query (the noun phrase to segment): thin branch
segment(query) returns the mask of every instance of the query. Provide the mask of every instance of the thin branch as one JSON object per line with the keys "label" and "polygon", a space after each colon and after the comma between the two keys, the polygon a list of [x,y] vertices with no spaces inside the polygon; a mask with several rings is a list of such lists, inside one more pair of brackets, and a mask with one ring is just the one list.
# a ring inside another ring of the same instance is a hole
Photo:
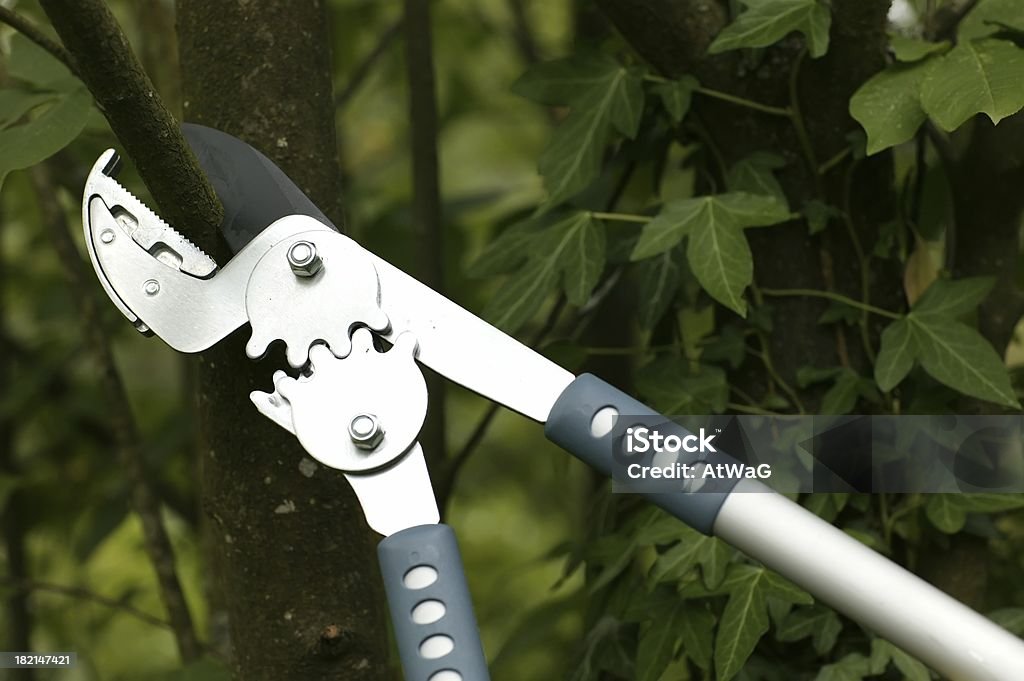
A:
{"label": "thin branch", "polygon": [[840,164],[852,153],[852,147],[850,146],[845,147],[839,152],[829,159],[825,161],[818,167],[817,171],[819,175],[823,176]]}
{"label": "thin branch", "polygon": [[[948,177],[958,180],[960,173],[958,167],[957,154],[949,137],[929,120],[925,125],[926,134],[934,149],[942,166]],[[954,271],[957,247],[957,226],[956,213],[951,205],[945,231],[945,269],[950,272]]]}
{"label": "thin branch", "polygon": [[400,19],[389,26],[380,36],[377,43],[370,52],[365,55],[352,71],[342,89],[335,97],[334,101],[335,107],[339,110],[345,107],[363,85],[379,61],[386,53],[399,34],[402,27],[402,20]]}
{"label": "thin branch", "polygon": [[64,46],[48,37],[28,19],[1,5],[0,6],[0,23],[7,24],[60,61],[75,75],[79,75],[72,55]]}
{"label": "thin branch", "polygon": [[169,630],[173,629],[171,623],[137,608],[123,601],[102,595],[83,587],[58,584],[33,580],[21,579],[0,578],[0,584],[17,592],[22,593],[42,592],[51,593],[94,603],[115,610],[122,612],[153,626]]}
{"label": "thin branch", "polygon": [[[447,467],[441,488],[445,491],[444,497],[439,494],[439,498],[447,498],[454,487],[457,478],[461,470],[472,454],[483,440],[493,420],[502,406],[497,403],[491,403],[484,415],[477,423],[461,450],[451,460]],[[556,325],[567,302],[565,296],[561,295],[553,306],[544,323],[530,341],[529,346],[532,350],[536,350]]]}
{"label": "thin branch", "polygon": [[513,36],[523,60],[528,64],[534,64],[540,60],[540,54],[523,0],[508,0],[508,4],[513,20]]}
{"label": "thin branch", "polygon": [[845,304],[851,307],[895,320],[902,319],[902,315],[871,305],[862,302],[834,292],[821,290],[796,288],[797,289],[776,289],[760,288],[761,295],[775,297],[817,297],[831,300]]}
{"label": "thin branch", "polygon": [[789,80],[789,88],[790,100],[789,115],[809,170],[813,178],[815,189],[819,199],[824,200],[825,194],[820,167],[801,109],[799,90],[799,78],[802,65],[806,57],[807,52],[806,48],[801,51],[792,65]]}
{"label": "thin branch", "polygon": [[694,89],[694,91],[705,96],[723,101],[771,115],[783,117],[789,117],[792,112],[786,108],[768,105],[724,92],[701,86]]}
{"label": "thin branch", "polygon": [[953,3],[946,3],[930,17],[926,31],[926,38],[933,41],[952,40],[956,38],[956,30],[961,22],[977,5],[980,0],[967,0],[961,4]]}
{"label": "thin branch", "polygon": [[[415,273],[422,283],[440,293],[444,294],[444,240],[438,155],[438,120],[436,100],[431,21],[431,4],[425,0],[405,0],[402,24],[404,30],[406,71],[409,93],[408,107],[411,143],[412,189],[411,221],[416,254]],[[445,402],[446,384],[442,377],[430,372],[426,377],[429,396],[428,412],[420,437],[429,467],[440,474],[447,455]],[[447,489],[442,487],[437,493],[439,507],[445,507]]]}
{"label": "thin branch", "polygon": [[88,88],[106,117],[112,130],[133,162],[166,220],[207,252],[218,253],[221,242],[217,232],[224,212],[218,198],[202,171],[177,122],[162,101],[136,57],[107,4],[102,0],[40,0],[40,3],[78,68],[78,75]]}
{"label": "thin branch", "polygon": [[[793,115],[793,111],[789,108],[772,106],[742,97],[718,90],[698,85],[693,91],[702,95],[770,115],[789,118]],[[674,81],[670,79],[655,75],[648,74],[643,76],[643,80],[659,83],[669,83]]]}
{"label": "thin branch", "polygon": [[653,220],[653,216],[648,216],[633,214],[609,212],[591,211],[589,213],[591,217],[598,219],[627,222],[640,223],[648,223]]}
{"label": "thin branch", "polygon": [[62,264],[80,313],[85,336],[85,343],[101,370],[101,380],[119,458],[131,485],[131,503],[141,522],[146,553],[155,570],[160,593],[168,614],[181,657],[186,662],[199,658],[201,650],[176,569],[173,548],[160,514],[160,503],[146,478],[139,434],[124,385],[114,359],[111,340],[107,335],[90,280],[71,234],[65,213],[58,201],[56,188],[50,177],[48,166],[44,163],[32,168],[31,177],[37,197],[42,219]]}

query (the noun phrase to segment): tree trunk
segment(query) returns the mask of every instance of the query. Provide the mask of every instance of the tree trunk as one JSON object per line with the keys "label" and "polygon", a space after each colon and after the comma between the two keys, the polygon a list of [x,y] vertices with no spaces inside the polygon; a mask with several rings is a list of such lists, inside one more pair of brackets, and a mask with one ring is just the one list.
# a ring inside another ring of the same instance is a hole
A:
{"label": "tree trunk", "polygon": [[[381,582],[374,559],[373,538],[351,489],[340,473],[314,464],[290,435],[258,414],[247,398],[251,389],[270,389],[272,371],[285,365],[280,351],[257,363],[247,360],[243,346],[249,331],[242,329],[200,359],[200,405],[205,448],[202,458],[202,487],[205,510],[211,521],[219,578],[229,621],[235,678],[247,680],[373,680],[390,678]],[[217,3],[183,0],[177,4],[184,114],[188,120],[223,130],[245,140],[277,163],[335,223],[341,225],[341,177],[336,155],[326,19],[322,2],[286,3],[256,0],[244,3]],[[223,263],[228,256],[222,243],[217,259]]]}

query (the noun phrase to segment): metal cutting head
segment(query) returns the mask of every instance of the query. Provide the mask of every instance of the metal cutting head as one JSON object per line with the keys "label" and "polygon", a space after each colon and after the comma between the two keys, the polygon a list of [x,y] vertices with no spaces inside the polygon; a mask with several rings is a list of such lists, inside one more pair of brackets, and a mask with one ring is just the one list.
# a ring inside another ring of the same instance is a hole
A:
{"label": "metal cutting head", "polygon": [[[110,150],[101,156],[90,175],[83,203],[83,219],[92,262],[111,299],[140,330],[153,332],[177,350],[198,353],[247,322],[254,328],[247,352],[258,358],[275,339],[287,343],[289,363],[296,367],[306,363],[311,345],[325,342],[339,358],[348,354],[352,330],[367,326],[392,343],[403,333],[412,332],[419,342],[418,360],[449,379],[537,421],[545,421],[555,400],[573,379],[573,375],[320,221],[306,215],[289,215],[261,228],[227,264],[219,268],[200,250],[166,224],[113,179],[118,157]],[[291,276],[285,254],[300,240],[313,247],[324,263],[313,275]],[[242,180],[221,195],[227,213],[240,214],[238,202],[244,202],[258,189]]]}
{"label": "metal cutting head", "polygon": [[[412,525],[437,522],[437,513],[422,452],[415,441],[426,409],[426,388],[415,365],[417,360],[452,380],[539,421],[545,420],[553,402],[574,376],[313,217],[301,214],[284,216],[264,227],[221,268],[115,181],[118,157],[110,150],[97,160],[87,183],[83,206],[86,239],[93,265],[111,299],[140,331],[153,333],[181,352],[203,351],[247,322],[253,329],[246,353],[255,360],[275,341],[283,341],[291,367],[303,367],[312,380],[296,381],[278,374],[273,393],[252,393],[258,410],[298,437],[308,452],[324,464],[345,471],[372,526],[386,535]],[[341,447],[347,436],[337,428],[350,428],[366,413],[383,422],[383,442],[369,454],[360,445]],[[387,354],[374,351],[374,336],[394,346]],[[245,186],[235,186],[230,198],[245,196]],[[339,404],[347,404],[344,420],[335,412]],[[394,505],[395,493],[405,499],[404,507]]]}

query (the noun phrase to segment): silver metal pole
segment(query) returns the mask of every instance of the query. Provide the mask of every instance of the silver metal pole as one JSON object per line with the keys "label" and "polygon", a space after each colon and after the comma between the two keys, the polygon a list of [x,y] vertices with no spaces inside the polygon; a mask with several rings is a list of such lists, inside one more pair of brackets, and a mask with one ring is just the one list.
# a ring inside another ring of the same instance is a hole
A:
{"label": "silver metal pole", "polygon": [[1024,642],[996,624],[759,482],[742,481],[723,503],[714,525],[714,534],[796,583],[814,595],[927,664],[952,681],[1021,681],[1024,677]]}

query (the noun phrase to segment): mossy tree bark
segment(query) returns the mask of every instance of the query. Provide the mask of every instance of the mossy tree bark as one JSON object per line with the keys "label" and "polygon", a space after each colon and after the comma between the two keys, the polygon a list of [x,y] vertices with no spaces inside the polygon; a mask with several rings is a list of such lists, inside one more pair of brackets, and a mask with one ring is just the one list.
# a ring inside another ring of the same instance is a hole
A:
{"label": "mossy tree bark", "polygon": [[[272,371],[285,365],[282,352],[255,363],[247,359],[243,348],[248,332],[244,329],[201,357],[200,398],[205,446],[201,464],[204,507],[210,519],[224,604],[228,613],[235,678],[250,680],[374,680],[390,678],[382,591],[370,532],[355,497],[341,473],[314,465],[290,435],[255,412],[247,397],[251,390],[270,388]],[[322,2],[286,3],[258,0],[242,3],[213,3],[197,0],[181,0],[177,19],[182,72],[183,110],[187,120],[221,129],[246,141],[275,161],[334,222],[341,226],[341,176],[337,162],[326,22]],[[218,261],[228,256],[222,243]]]}

